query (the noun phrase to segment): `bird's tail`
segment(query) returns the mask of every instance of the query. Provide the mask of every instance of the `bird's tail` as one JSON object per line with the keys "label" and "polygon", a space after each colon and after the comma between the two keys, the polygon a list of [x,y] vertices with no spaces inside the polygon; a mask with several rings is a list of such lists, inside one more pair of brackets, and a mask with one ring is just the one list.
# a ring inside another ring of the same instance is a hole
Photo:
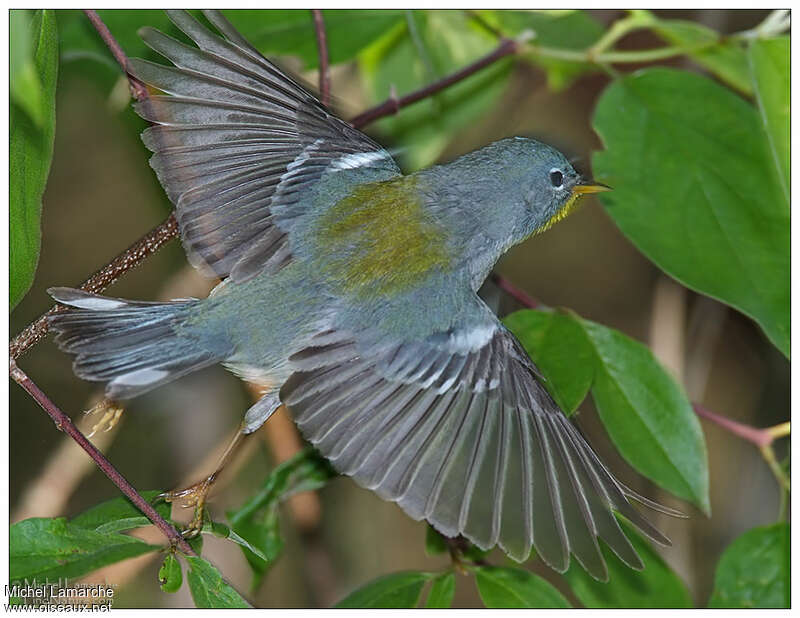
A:
{"label": "bird's tail", "polygon": [[106,396],[112,399],[126,399],[139,395],[160,385],[224,359],[229,351],[224,344],[210,340],[207,334],[193,332],[184,325],[188,311],[199,301],[192,299],[162,303],[131,301],[101,296],[70,288],[57,287],[47,290],[55,300],[72,309],[52,315],[49,319],[50,327],[58,333],[55,340],[62,350],[75,355],[74,368],[75,374],[86,380],[106,382]]}

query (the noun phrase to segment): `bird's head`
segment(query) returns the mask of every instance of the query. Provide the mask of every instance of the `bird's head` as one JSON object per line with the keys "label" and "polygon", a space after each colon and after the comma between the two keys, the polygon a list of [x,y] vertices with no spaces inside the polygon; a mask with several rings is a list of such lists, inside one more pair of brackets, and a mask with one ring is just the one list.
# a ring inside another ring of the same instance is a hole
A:
{"label": "bird's head", "polygon": [[508,210],[508,216],[514,219],[517,242],[533,234],[544,231],[570,213],[582,195],[610,190],[607,186],[583,178],[561,152],[546,144],[529,138],[517,137],[499,141],[484,149],[492,161],[492,171],[503,190],[502,207]]}

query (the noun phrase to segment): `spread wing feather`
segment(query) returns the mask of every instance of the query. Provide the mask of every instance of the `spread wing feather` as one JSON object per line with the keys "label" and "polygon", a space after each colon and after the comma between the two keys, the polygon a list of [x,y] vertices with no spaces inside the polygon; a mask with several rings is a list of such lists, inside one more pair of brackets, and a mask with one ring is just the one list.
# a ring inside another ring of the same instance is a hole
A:
{"label": "spread wing feather", "polygon": [[[155,153],[150,162],[176,209],[182,240],[192,263],[210,274],[242,281],[264,270],[276,272],[291,260],[289,241],[293,218],[303,215],[307,206],[302,202],[310,187],[328,171],[359,164],[400,173],[389,154],[373,141],[328,112],[313,95],[271,63],[243,39],[218,11],[205,11],[206,17],[225,37],[213,33],[184,11],[168,11],[169,17],[198,47],[184,44],[150,27],[139,32],[147,44],[175,66],[166,66],[138,59],[130,61],[130,70],[137,78],[169,95],[154,95],[136,105],[138,114],[156,124],[142,135],[146,146]],[[374,156],[357,158],[367,152]]]}
{"label": "spread wing feather", "polygon": [[594,577],[607,579],[607,571],[597,539],[601,538],[631,567],[641,569],[642,563],[614,517],[613,510],[623,514],[646,535],[663,545],[670,542],[628,503],[631,498],[663,511],[668,510],[637,495],[612,477],[574,426],[564,417],[537,378],[535,368],[512,335],[496,322],[493,331],[439,334],[420,342],[368,348],[347,334],[326,332],[317,342],[290,359],[296,371],[281,389],[281,400],[289,407],[305,436],[343,473],[385,498],[397,502],[412,518],[425,519],[447,536],[463,535],[480,547],[489,548],[497,544],[518,561],[526,559],[533,546],[546,562],[561,572],[567,569],[571,552]]}

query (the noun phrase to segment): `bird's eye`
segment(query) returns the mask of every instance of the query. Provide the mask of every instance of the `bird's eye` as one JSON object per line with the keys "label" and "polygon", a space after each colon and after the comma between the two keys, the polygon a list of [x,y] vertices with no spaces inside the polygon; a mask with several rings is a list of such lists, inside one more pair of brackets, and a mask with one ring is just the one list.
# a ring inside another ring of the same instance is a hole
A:
{"label": "bird's eye", "polygon": [[554,169],[550,171],[550,179],[551,183],[554,188],[560,188],[563,184],[563,174],[559,169]]}

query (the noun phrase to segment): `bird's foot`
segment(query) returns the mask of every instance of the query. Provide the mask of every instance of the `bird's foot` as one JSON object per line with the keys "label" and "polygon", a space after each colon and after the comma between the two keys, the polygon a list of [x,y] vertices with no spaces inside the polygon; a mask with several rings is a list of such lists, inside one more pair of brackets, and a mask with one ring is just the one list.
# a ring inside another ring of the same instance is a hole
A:
{"label": "bird's foot", "polygon": [[89,438],[93,437],[98,431],[102,430],[105,432],[111,431],[118,423],[125,409],[117,403],[105,398],[103,398],[100,402],[84,413],[87,415],[96,415],[103,414],[87,436]]}
{"label": "bird's foot", "polygon": [[170,503],[180,500],[184,502],[182,506],[186,508],[194,507],[194,514],[192,520],[182,532],[183,538],[192,538],[198,535],[202,530],[204,524],[205,514],[205,503],[212,486],[216,480],[217,474],[216,472],[207,478],[192,485],[184,489],[170,491],[162,493],[158,497]]}

